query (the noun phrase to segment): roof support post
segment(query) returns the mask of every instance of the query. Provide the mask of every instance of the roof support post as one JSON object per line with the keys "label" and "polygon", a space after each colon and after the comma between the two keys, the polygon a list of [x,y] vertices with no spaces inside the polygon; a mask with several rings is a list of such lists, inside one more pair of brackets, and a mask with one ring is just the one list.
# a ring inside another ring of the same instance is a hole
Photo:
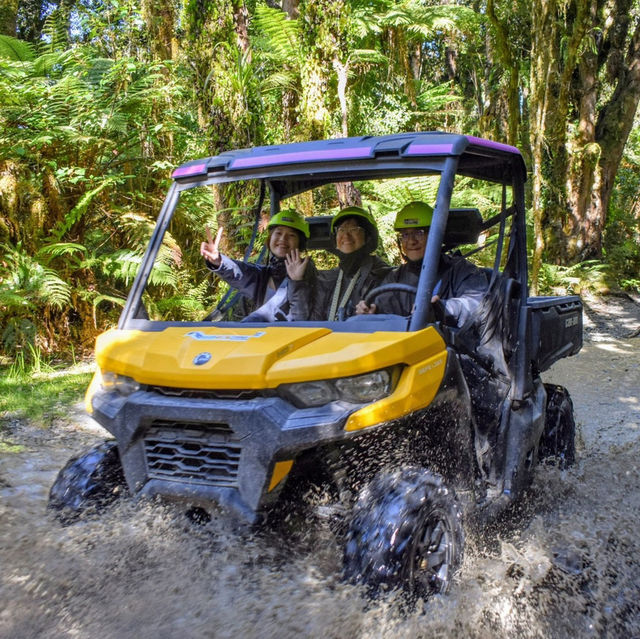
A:
{"label": "roof support post", "polygon": [[416,298],[416,307],[413,313],[409,330],[414,331],[422,329],[427,325],[433,293],[438,277],[438,267],[448,219],[449,207],[455,179],[458,161],[458,156],[451,156],[446,159],[437,195],[432,223],[429,231],[426,249],[421,269]]}

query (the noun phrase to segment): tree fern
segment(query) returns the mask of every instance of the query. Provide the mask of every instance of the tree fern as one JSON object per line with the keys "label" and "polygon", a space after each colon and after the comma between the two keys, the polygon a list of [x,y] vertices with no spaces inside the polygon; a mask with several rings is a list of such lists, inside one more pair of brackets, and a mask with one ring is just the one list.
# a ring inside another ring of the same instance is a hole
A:
{"label": "tree fern", "polygon": [[2,300],[0,307],[5,306],[5,312],[23,315],[23,309],[28,306],[48,305],[61,308],[70,302],[70,286],[61,279],[55,271],[45,267],[24,252],[19,247],[15,249],[4,244],[5,258],[5,265],[1,270],[2,276],[0,280],[0,295]]}
{"label": "tree fern", "polygon": [[290,19],[284,11],[263,5],[257,5],[253,24],[255,31],[263,36],[262,44],[268,52],[275,56],[276,61],[285,64],[289,63],[293,60],[299,58],[301,53],[300,44],[300,28],[298,20]]}
{"label": "tree fern", "polygon": [[86,212],[93,199],[106,188],[119,181],[120,178],[109,177],[101,181],[99,185],[84,194],[73,208],[66,214],[64,218],[52,231],[51,238],[59,241],[62,237]]}
{"label": "tree fern", "polygon": [[409,202],[418,200],[434,205],[439,185],[439,176],[428,176],[426,177],[413,177],[377,182],[372,184],[372,189],[375,194],[377,199],[386,207],[396,211]]}
{"label": "tree fern", "polygon": [[57,242],[59,243],[46,244],[37,250],[36,258],[42,258],[46,261],[62,257],[72,260],[78,267],[85,260],[88,252],[86,247],[77,243],[67,242]]}
{"label": "tree fern", "polygon": [[68,14],[62,7],[58,7],[51,12],[46,18],[42,30],[42,44],[50,51],[65,50],[69,43],[69,18]]}
{"label": "tree fern", "polygon": [[34,60],[35,56],[35,48],[32,44],[7,35],[0,34],[0,57],[9,60],[23,62],[30,62]]}

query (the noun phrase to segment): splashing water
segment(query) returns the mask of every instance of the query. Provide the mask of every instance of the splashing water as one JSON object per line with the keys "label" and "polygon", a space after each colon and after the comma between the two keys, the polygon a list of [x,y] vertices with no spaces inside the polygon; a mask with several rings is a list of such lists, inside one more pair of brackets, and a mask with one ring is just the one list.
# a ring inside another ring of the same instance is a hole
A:
{"label": "splashing water", "polygon": [[578,357],[558,363],[546,378],[570,388],[580,431],[578,463],[568,471],[542,465],[526,498],[501,519],[476,535],[469,535],[463,567],[449,595],[437,596],[409,611],[394,592],[369,602],[361,588],[340,582],[341,548],[328,526],[316,522],[303,538],[290,539],[283,531],[254,534],[236,528],[220,514],[202,526],[190,522],[180,511],[158,503],[123,500],[103,514],[63,528],[46,510],[47,492],[56,474],[70,456],[95,441],[97,435],[72,426],[58,426],[48,433],[20,425],[8,439],[22,446],[0,454],[0,638],[150,638],[318,637],[410,638],[429,637],[511,638],[516,637],[640,637],[640,490],[640,403],[640,345],[629,339],[608,350],[589,343]]}

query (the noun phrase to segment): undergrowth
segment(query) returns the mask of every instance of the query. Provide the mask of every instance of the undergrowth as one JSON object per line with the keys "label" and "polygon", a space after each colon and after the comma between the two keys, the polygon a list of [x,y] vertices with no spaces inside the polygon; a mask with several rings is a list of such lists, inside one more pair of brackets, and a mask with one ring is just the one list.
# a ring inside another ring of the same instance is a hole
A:
{"label": "undergrowth", "polygon": [[538,290],[540,295],[578,295],[589,292],[595,294],[607,294],[613,290],[621,288],[633,292],[638,292],[638,288],[634,286],[632,281],[619,281],[609,264],[596,260],[589,260],[568,267],[542,263],[538,279]]}
{"label": "undergrowth", "polygon": [[13,420],[27,420],[36,426],[49,427],[55,419],[63,419],[69,416],[69,406],[81,401],[92,376],[91,367],[87,364],[74,363],[69,367],[55,366],[50,362],[39,358],[26,365],[24,359],[17,358],[11,364],[0,365],[0,434],[8,429],[9,423]]}

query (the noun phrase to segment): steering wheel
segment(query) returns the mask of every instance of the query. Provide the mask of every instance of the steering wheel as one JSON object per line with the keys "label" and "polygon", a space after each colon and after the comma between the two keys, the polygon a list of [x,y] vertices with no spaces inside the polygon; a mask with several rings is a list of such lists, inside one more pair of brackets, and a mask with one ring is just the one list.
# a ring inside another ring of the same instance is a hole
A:
{"label": "steering wheel", "polygon": [[415,295],[417,292],[417,287],[400,283],[389,283],[377,287],[373,289],[365,296],[364,300],[365,304],[370,305],[372,301],[382,294],[390,292],[399,292],[412,293]]}
{"label": "steering wheel", "polygon": [[[417,294],[417,287],[400,283],[389,283],[377,287],[373,289],[365,296],[364,300],[365,304],[370,305],[372,301],[382,294],[390,292],[401,292]],[[428,320],[430,323],[434,321],[444,322],[445,318],[445,312],[443,302],[439,299],[431,304],[431,311]]]}

